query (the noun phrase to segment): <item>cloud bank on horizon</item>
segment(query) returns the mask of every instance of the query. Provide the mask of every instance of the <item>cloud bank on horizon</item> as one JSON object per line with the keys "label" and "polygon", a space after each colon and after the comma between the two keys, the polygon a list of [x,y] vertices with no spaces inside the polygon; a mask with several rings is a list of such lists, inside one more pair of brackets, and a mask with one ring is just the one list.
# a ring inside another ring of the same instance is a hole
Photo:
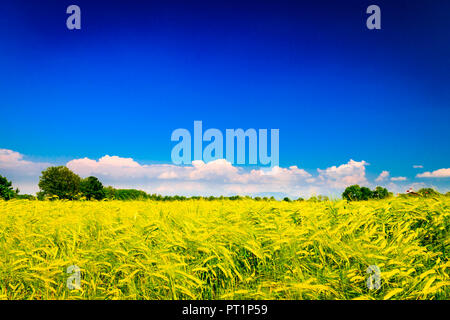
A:
{"label": "cloud bank on horizon", "polygon": [[[366,168],[370,164],[364,160],[360,161],[350,160],[346,163],[329,167],[325,169],[318,169],[313,174],[296,166],[249,169],[235,166],[223,159],[212,161],[208,163],[201,161],[193,161],[191,166],[183,166],[171,164],[140,164],[132,158],[106,155],[97,160],[86,158],[69,160],[65,165],[70,169],[82,177],[96,176],[106,185],[110,185],[117,188],[133,188],[164,195],[184,195],[188,196],[197,195],[213,196],[238,194],[245,195],[272,195],[280,197],[287,196],[294,198],[321,194],[335,196],[339,196],[346,186],[357,184],[372,187],[380,184],[395,192],[403,192],[408,188],[433,187],[433,185],[415,181],[404,184],[408,179],[404,177],[390,177],[389,171],[383,171],[372,183],[367,177]],[[0,174],[13,181],[14,186],[19,188],[22,193],[34,193],[38,191],[38,181],[41,171],[50,166],[60,164],[25,160],[25,156],[18,152],[6,149],[0,149]],[[443,168],[430,172],[417,173],[416,178],[450,178],[450,168]]]}

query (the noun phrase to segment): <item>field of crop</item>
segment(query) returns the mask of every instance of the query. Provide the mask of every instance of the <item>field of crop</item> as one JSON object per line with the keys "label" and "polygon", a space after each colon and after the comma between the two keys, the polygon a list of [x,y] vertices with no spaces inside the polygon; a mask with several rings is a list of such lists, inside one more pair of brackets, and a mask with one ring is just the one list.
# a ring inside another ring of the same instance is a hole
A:
{"label": "field of crop", "polygon": [[[32,201],[22,200],[0,201],[0,299],[450,299],[449,261],[450,197],[431,199],[394,199],[348,203],[344,201],[328,202],[290,202],[239,200],[212,201],[196,200],[167,202],[147,201],[106,201],[102,202],[74,201]],[[67,268],[73,264],[80,268],[81,288],[73,290],[67,288]],[[369,266],[377,266],[380,271],[379,289],[368,290],[367,281],[370,275],[366,271]]]}

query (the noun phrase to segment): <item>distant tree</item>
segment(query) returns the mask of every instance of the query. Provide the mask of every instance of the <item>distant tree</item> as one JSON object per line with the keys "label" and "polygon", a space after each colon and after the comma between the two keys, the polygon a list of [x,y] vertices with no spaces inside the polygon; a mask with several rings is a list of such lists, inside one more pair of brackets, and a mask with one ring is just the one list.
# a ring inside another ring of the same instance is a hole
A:
{"label": "distant tree", "polygon": [[[116,191],[116,195],[118,200],[144,200],[148,198],[148,196],[146,192],[140,190],[132,189],[117,189]],[[165,201],[169,200],[165,197],[161,200]]]}
{"label": "distant tree", "polygon": [[114,193],[115,193],[115,189],[113,187],[109,186],[108,187],[104,187],[104,188],[103,192],[104,190],[105,197],[106,199],[113,200],[115,198]]}
{"label": "distant tree", "polygon": [[26,194],[18,194],[14,197],[17,199],[24,200],[36,200],[36,197],[32,195]]}
{"label": "distant tree", "polygon": [[373,192],[372,197],[375,199],[384,199],[390,196],[389,191],[385,188],[378,186],[377,186]]}
{"label": "distant tree", "polygon": [[285,197],[283,200],[283,201],[290,202],[291,202],[291,199],[289,197]]}
{"label": "distant tree", "polygon": [[41,191],[39,197],[46,196],[56,196],[60,199],[67,199],[71,200],[76,199],[80,190],[80,186],[81,178],[66,167],[64,166],[59,166],[55,167],[50,167],[43,171],[39,183],[39,187]]}
{"label": "distant tree", "polygon": [[431,188],[422,188],[417,191],[418,194],[423,197],[432,197],[439,196],[440,194],[439,192]]}
{"label": "distant tree", "polygon": [[12,182],[9,181],[4,177],[0,175],[0,199],[9,200],[15,197],[16,196],[16,192],[14,191],[12,186]]}
{"label": "distant tree", "polygon": [[320,202],[325,201],[329,201],[329,197],[328,196],[320,195],[317,197],[317,200]]}
{"label": "distant tree", "polygon": [[167,196],[163,197],[160,195],[155,195],[157,194],[150,195],[145,192],[140,190],[130,189],[116,189],[112,187],[108,186],[103,189],[106,198],[110,200],[145,200],[150,199],[158,201],[164,201],[183,200],[178,195],[177,198]]}
{"label": "distant tree", "polygon": [[81,180],[80,185],[80,189],[82,196],[84,196],[87,200],[91,200],[93,199],[97,200],[101,200],[105,198],[105,193],[104,188],[101,182],[95,177],[91,176],[89,177]]}
{"label": "distant tree", "polygon": [[447,192],[445,195],[445,196],[450,197],[450,192]]}
{"label": "distant tree", "polygon": [[305,201],[304,198],[300,197],[296,200],[299,201]]}
{"label": "distant tree", "polygon": [[358,185],[353,185],[346,188],[342,195],[343,199],[345,199],[349,201],[356,201],[361,200],[362,196],[361,187]]}
{"label": "distant tree", "polygon": [[369,188],[365,187],[361,187],[360,189],[361,193],[361,198],[358,200],[368,200],[372,198],[373,194],[371,190]]}
{"label": "distant tree", "polygon": [[394,195],[385,188],[378,186],[373,190],[368,189],[370,188],[365,187],[361,187],[358,185],[354,185],[347,187],[342,195],[343,199],[350,201],[359,201],[373,199],[385,199]]}

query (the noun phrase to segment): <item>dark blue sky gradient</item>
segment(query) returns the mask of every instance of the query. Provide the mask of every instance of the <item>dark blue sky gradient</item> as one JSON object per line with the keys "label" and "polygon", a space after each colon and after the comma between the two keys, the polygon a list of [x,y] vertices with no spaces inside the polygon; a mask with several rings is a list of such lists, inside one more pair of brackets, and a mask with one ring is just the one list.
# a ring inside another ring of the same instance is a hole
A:
{"label": "dark blue sky gradient", "polygon": [[[297,165],[306,169],[324,168],[346,162],[350,159],[368,161],[374,175],[389,169],[392,175],[414,175],[413,164],[422,164],[427,171],[448,167],[450,158],[450,1],[208,1],[33,1],[3,0],[0,5],[0,107],[2,118],[0,129],[1,147],[39,158],[51,159],[98,158],[106,154],[133,158],[146,162],[170,162],[171,132],[179,127],[193,130],[193,120],[202,120],[205,128],[280,128],[280,166]],[[66,27],[66,7],[71,4],[80,5],[82,12],[82,31],[69,31]],[[372,4],[380,5],[382,13],[382,30],[369,31],[366,27],[366,8]]]}

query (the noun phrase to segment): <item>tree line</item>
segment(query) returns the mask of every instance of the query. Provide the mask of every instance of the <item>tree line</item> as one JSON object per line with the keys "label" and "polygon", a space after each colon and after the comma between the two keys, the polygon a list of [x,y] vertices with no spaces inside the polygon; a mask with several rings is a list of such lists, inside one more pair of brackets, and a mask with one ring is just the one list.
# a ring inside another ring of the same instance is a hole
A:
{"label": "tree line", "polygon": [[[372,199],[376,199],[376,200],[388,198],[393,196],[393,193],[389,191],[385,188],[377,186],[373,191],[366,187],[361,187],[358,185],[353,185],[346,188],[342,195],[342,199],[350,201],[364,201]],[[430,197],[434,197],[443,195],[434,189],[430,188],[422,188],[415,192],[407,193],[397,195],[400,197],[423,197],[427,198]],[[450,196],[450,192],[446,192],[445,196]]]}
{"label": "tree line", "polygon": [[[110,186],[104,187],[100,180],[93,176],[88,177],[83,179],[65,166],[50,167],[43,171],[38,184],[40,190],[35,197],[31,195],[22,195],[18,189],[13,189],[11,181],[0,175],[0,199],[7,200],[13,199],[46,200],[58,199],[67,200],[143,200],[169,201],[196,200],[202,199],[207,200],[231,200],[252,199],[258,201],[263,201],[276,200],[273,196],[269,197],[231,196],[208,197],[196,196],[189,197],[174,195],[176,196],[164,196],[156,194],[149,194],[141,190],[129,189],[116,189]],[[349,201],[363,201],[373,199],[383,199],[394,196],[387,189],[379,186],[372,190],[366,187],[361,187],[358,185],[353,185],[346,188],[342,195],[342,198]],[[432,197],[442,195],[437,191],[430,188],[424,188],[410,194],[403,194],[399,196],[409,196]],[[308,199],[299,198],[295,200],[285,197],[282,201],[301,201],[320,202],[330,200],[327,196],[320,195],[318,196],[313,196]],[[445,194],[450,197],[450,191]]]}

